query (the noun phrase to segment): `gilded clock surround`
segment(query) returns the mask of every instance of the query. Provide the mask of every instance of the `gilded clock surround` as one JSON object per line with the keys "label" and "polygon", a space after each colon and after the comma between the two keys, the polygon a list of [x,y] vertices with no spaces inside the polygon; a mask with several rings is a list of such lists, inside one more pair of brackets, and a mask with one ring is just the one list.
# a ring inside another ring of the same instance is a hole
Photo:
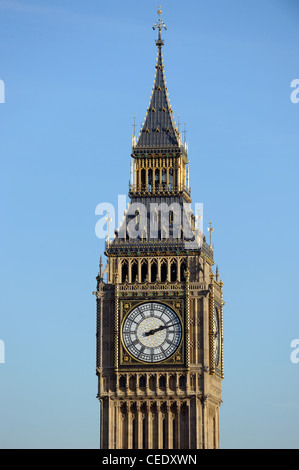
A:
{"label": "gilded clock surround", "polygon": [[[146,361],[143,361],[132,356],[123,343],[122,336],[119,336],[119,349],[120,353],[119,362],[120,366],[129,367],[137,367],[141,364],[143,364],[154,369],[164,368],[166,366],[170,367],[174,365],[183,365],[185,356],[184,349],[184,335],[185,313],[184,301],[180,300],[180,301],[174,299],[165,301],[163,300],[147,301],[146,303],[151,302],[156,302],[169,307],[177,314],[182,326],[182,333],[179,345],[171,356],[163,360],[154,363],[150,363]],[[120,323],[121,321],[120,331],[122,331],[123,325],[128,315],[137,307],[144,304],[145,302],[141,302],[137,300],[129,301],[124,300],[120,302]]]}

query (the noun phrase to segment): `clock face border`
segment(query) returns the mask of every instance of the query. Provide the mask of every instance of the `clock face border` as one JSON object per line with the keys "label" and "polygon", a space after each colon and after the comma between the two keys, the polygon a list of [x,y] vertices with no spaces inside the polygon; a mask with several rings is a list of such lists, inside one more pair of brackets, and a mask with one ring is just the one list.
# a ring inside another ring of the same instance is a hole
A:
{"label": "clock face border", "polygon": [[[119,349],[119,366],[139,366],[153,368],[160,368],[158,367],[168,365],[172,366],[179,365],[181,366],[185,364],[184,343],[185,306],[184,299],[167,299],[165,302],[165,299],[153,299],[133,300],[134,299],[120,301],[120,308]],[[123,336],[123,326],[128,316],[139,306],[151,303],[156,303],[169,308],[176,314],[180,322],[181,328],[181,337],[178,345],[174,352],[168,357],[159,361],[154,362],[144,361],[132,355],[124,343]]]}

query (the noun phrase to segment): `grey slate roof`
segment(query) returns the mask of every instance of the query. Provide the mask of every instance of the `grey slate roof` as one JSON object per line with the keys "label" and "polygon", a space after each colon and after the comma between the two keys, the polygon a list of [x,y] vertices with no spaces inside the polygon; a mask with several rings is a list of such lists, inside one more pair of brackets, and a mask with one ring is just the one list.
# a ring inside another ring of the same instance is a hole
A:
{"label": "grey slate roof", "polygon": [[176,148],[181,147],[181,143],[179,133],[175,125],[170,104],[168,97],[166,83],[164,73],[164,68],[162,54],[162,46],[160,42],[158,48],[155,79],[149,106],[140,134],[135,145],[134,150],[142,150],[146,151],[147,148],[161,148],[165,149],[176,147]]}

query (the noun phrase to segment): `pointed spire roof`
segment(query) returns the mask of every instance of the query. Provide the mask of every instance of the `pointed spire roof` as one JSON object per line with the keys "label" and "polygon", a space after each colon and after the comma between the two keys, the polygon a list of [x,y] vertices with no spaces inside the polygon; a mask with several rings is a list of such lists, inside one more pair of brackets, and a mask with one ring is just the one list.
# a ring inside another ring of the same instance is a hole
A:
{"label": "pointed spire roof", "polygon": [[167,29],[161,19],[161,10],[159,6],[159,20],[152,29],[158,28],[159,32],[158,40],[155,41],[158,48],[156,66],[156,70],[155,79],[149,106],[136,144],[134,147],[134,152],[138,151],[144,151],[162,149],[168,150],[176,148],[177,149],[182,146],[180,133],[176,127],[173,116],[173,112],[169,101],[164,71],[162,48],[165,42],[161,38],[161,28]]}

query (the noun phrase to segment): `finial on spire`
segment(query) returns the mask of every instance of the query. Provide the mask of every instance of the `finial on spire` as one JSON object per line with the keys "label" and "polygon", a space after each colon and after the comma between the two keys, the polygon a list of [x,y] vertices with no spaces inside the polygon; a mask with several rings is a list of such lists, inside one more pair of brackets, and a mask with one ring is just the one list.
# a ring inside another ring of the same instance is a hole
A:
{"label": "finial on spire", "polygon": [[100,257],[99,270],[99,274],[101,280],[103,277],[103,269],[102,254]]}
{"label": "finial on spire", "polygon": [[107,217],[105,219],[107,223],[107,228],[106,241],[109,248],[109,224],[112,220],[113,219],[109,216],[110,214],[109,210],[108,212],[107,210]]}
{"label": "finial on spire", "polygon": [[132,126],[134,131],[133,133],[132,140],[132,147],[135,147],[136,143],[136,117],[134,113],[134,122]]}
{"label": "finial on spire", "polygon": [[186,123],[184,123],[184,132],[183,130],[184,136],[184,147],[187,152],[188,152],[188,144],[186,138],[186,134],[187,132],[186,127]]}
{"label": "finial on spire", "polygon": [[134,113],[134,119],[133,117],[134,121],[133,125],[134,133],[134,138],[136,135],[136,117]]}
{"label": "finial on spire", "polygon": [[153,30],[158,29],[158,40],[156,40],[156,45],[160,47],[163,45],[164,45],[164,41],[161,38],[161,31],[163,27],[165,31],[167,28],[163,21],[161,19],[162,9],[161,11],[161,7],[159,4],[158,11],[159,18],[158,20],[153,27]]}

